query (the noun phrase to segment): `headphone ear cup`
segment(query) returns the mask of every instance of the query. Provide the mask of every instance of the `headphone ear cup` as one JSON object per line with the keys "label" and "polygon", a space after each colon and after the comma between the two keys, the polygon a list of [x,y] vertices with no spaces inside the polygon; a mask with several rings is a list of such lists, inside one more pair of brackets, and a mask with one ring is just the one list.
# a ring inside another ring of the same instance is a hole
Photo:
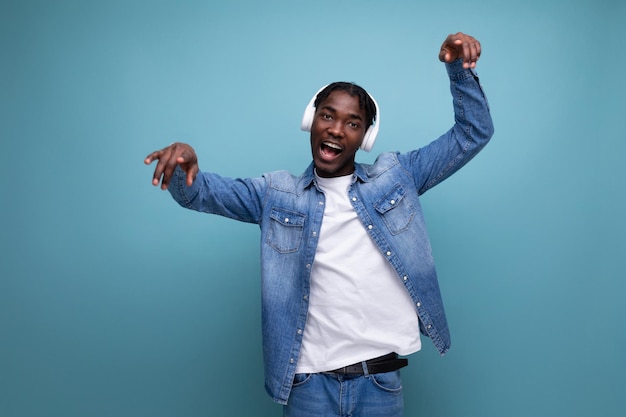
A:
{"label": "headphone ear cup", "polygon": [[372,129],[370,126],[366,132],[362,141],[360,148],[362,150],[368,152],[372,149],[374,141],[375,141],[375,137],[372,133]]}
{"label": "headphone ear cup", "polygon": [[315,94],[311,99],[305,109],[301,123],[301,130],[306,131],[311,131],[313,121],[315,113],[315,106],[314,108],[315,101],[319,93],[326,88],[328,84],[318,90]]}
{"label": "headphone ear cup", "polygon": [[312,127],[312,124],[314,116],[315,108],[311,106],[307,106],[304,112],[303,117],[301,123],[301,130],[310,132]]}
{"label": "headphone ear cup", "polygon": [[363,140],[361,144],[360,149],[367,152],[370,152],[375,142],[377,136],[378,130],[375,125],[371,125],[368,129],[365,134]]}

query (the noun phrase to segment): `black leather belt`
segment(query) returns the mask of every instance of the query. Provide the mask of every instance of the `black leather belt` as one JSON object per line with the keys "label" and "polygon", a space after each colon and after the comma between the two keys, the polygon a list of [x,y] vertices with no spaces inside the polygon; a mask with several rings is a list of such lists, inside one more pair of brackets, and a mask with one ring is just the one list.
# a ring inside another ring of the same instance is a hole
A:
{"label": "black leather belt", "polygon": [[[408,359],[398,357],[397,353],[393,353],[365,361],[368,373],[371,374],[381,373],[394,371],[408,365]],[[362,362],[353,364],[327,372],[329,373],[345,375],[361,375],[365,374]]]}

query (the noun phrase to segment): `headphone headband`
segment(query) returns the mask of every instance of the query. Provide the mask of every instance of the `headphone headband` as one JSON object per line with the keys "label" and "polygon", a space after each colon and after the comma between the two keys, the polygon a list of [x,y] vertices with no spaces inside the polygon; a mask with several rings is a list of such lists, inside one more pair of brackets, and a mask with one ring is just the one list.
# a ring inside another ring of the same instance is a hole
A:
{"label": "headphone headband", "polygon": [[[371,125],[367,129],[360,147],[363,151],[369,152],[372,148],[376,139],[379,130],[380,114],[379,106],[374,98],[368,93],[367,94],[374,103],[376,111],[376,115]],[[315,95],[311,99],[305,109],[301,123],[301,130],[310,132],[311,130],[315,113],[315,101],[317,97],[329,84],[319,89]]]}

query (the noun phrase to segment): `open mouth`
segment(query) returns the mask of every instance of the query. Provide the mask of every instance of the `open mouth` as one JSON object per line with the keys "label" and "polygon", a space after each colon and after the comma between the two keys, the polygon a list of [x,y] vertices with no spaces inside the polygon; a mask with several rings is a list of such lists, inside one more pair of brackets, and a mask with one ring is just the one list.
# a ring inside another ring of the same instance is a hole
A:
{"label": "open mouth", "polygon": [[340,146],[331,142],[322,142],[321,147],[321,151],[324,156],[328,157],[333,158],[339,155],[343,150]]}

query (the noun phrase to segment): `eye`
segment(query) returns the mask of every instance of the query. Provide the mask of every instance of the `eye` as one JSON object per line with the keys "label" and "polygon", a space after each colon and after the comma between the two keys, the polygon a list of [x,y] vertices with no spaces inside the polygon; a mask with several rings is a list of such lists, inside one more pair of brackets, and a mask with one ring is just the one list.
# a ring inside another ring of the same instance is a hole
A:
{"label": "eye", "polygon": [[332,120],[332,116],[330,114],[326,113],[322,113],[321,116],[324,120]]}
{"label": "eye", "polygon": [[360,127],[360,125],[358,123],[354,122],[349,122],[348,124],[351,128],[355,129],[359,129]]}

